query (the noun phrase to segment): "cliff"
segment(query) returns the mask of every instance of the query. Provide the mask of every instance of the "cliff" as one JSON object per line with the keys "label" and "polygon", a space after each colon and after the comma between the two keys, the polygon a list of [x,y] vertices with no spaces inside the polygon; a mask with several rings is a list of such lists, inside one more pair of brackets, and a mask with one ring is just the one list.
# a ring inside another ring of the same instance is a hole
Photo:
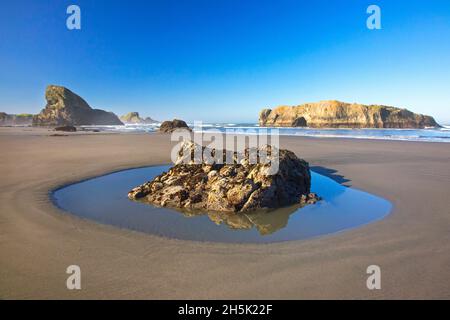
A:
{"label": "cliff", "polygon": [[406,109],[402,109],[388,106],[376,105],[351,104],[337,101],[322,101],[317,103],[309,103],[297,106],[281,106],[271,110],[266,108],[260,112],[259,119],[260,126],[289,127],[335,128],[416,128],[435,127],[439,126],[433,118],[429,116],[414,113]]}
{"label": "cliff", "polygon": [[2,112],[0,112],[0,126],[27,126],[32,124],[33,116],[34,115],[28,114],[9,114]]}
{"label": "cliff", "polygon": [[143,118],[141,118],[138,112],[130,112],[120,117],[120,120],[123,122],[127,124],[150,124],[157,123],[159,122],[149,117]]}
{"label": "cliff", "polygon": [[115,114],[111,112],[107,112],[99,109],[92,109],[85,100],[65,87],[59,86],[51,85],[46,88],[45,97],[48,103],[43,110],[37,115],[33,117],[33,126],[40,126],[93,125],[121,125],[123,124]]}

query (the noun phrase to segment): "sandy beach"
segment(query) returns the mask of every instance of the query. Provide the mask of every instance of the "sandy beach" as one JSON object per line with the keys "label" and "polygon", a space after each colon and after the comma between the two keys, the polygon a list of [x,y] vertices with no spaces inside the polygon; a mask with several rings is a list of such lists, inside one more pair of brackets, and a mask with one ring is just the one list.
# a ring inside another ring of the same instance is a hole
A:
{"label": "sandy beach", "polygon": [[[78,299],[82,298],[117,299],[327,299],[397,299],[402,298],[415,299],[450,298],[450,149],[448,144],[440,143],[282,137],[281,145],[308,161],[314,169],[350,186],[381,196],[393,203],[393,212],[381,221],[349,231],[314,239],[263,245],[206,243],[168,239],[98,224],[66,214],[50,203],[49,191],[61,185],[117,170],[170,162],[170,135],[158,134],[110,134],[96,133],[53,136],[47,129],[13,128],[0,128],[0,270],[0,298],[39,299]],[[73,264],[80,265],[82,272],[82,290],[69,291],[66,287],[66,267]],[[382,289],[371,291],[366,288],[366,267],[373,264],[380,265],[382,272]]]}

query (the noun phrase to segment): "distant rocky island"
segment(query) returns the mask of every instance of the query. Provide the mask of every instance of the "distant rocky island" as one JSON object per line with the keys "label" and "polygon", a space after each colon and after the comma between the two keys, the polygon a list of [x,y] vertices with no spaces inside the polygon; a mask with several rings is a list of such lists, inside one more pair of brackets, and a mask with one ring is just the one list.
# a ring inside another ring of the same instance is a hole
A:
{"label": "distant rocky island", "polygon": [[[45,96],[47,103],[44,109],[37,115],[29,114],[8,114],[4,112],[0,112],[0,126],[38,126],[68,128],[73,128],[74,126],[91,125],[111,125],[136,124],[154,124],[160,122],[149,117],[141,118],[138,112],[131,112],[119,118],[113,113],[98,109],[92,109],[85,100],[64,86],[50,85],[46,87]],[[177,122],[175,126],[182,125]]]}
{"label": "distant rocky island", "polygon": [[65,87],[53,85],[49,85],[46,89],[45,96],[47,104],[43,110],[37,115],[33,117],[33,126],[62,126],[93,125],[124,125],[114,113],[98,109],[91,108],[85,100]]}
{"label": "distant rocky island", "polygon": [[[251,211],[261,209],[271,209],[295,205],[303,205],[315,203],[320,199],[310,191],[311,179],[309,164],[305,161],[298,158],[293,152],[286,150],[275,150],[270,146],[264,146],[259,149],[247,149],[241,153],[234,152],[228,155],[226,150],[207,149],[187,140],[180,148],[175,166],[152,180],[131,190],[128,194],[129,199],[138,200],[163,207],[168,207],[190,212],[201,210],[235,213]],[[274,174],[270,174],[270,163],[253,163],[250,157],[260,155],[262,150],[271,160],[278,156],[279,170]],[[200,154],[209,154],[222,157],[224,161],[228,158],[233,159],[232,164],[216,163],[212,158],[212,161],[194,161],[196,150],[200,150]]]}
{"label": "distant rocky island", "polygon": [[158,123],[160,122],[149,117],[143,118],[141,118],[138,112],[130,112],[120,117],[120,119],[123,123],[128,124],[153,124]]}
{"label": "distant rocky island", "polygon": [[[300,127],[323,128],[378,128],[421,129],[431,127],[441,127],[431,116],[414,113],[406,109],[381,105],[368,105],[331,100],[314,103],[308,103],[296,106],[280,106],[274,109],[263,109],[259,115],[259,126],[264,127]],[[55,85],[50,85],[46,88],[45,95],[47,103],[44,109],[38,115],[26,114],[8,114],[0,111],[0,126],[45,126],[49,127],[68,126],[97,125],[149,124],[154,124],[160,122],[149,117],[143,118],[136,112],[129,112],[119,118],[112,112],[91,108],[85,100],[67,88]],[[170,133],[177,129],[186,129],[190,130],[185,121],[176,119],[161,123],[160,132]]]}
{"label": "distant rocky island", "polygon": [[335,128],[413,128],[440,127],[433,117],[414,113],[406,109],[380,105],[373,105],[353,104],[337,101],[322,101],[317,103],[308,103],[297,106],[281,106],[274,109],[265,109],[260,112],[259,117],[259,126],[288,127]]}
{"label": "distant rocky island", "polygon": [[32,124],[33,119],[33,115],[31,114],[9,114],[2,112],[0,112],[0,126],[28,126]]}

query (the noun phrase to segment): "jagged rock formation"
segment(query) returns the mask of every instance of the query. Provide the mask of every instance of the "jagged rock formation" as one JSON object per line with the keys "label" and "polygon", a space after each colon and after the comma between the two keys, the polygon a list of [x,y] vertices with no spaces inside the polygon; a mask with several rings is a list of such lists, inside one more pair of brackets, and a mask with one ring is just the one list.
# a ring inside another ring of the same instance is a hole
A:
{"label": "jagged rock formation", "polygon": [[120,119],[123,123],[128,124],[152,124],[157,123],[159,122],[149,117],[143,118],[141,118],[138,112],[131,112],[127,114],[120,117]]}
{"label": "jagged rock formation", "polygon": [[[286,150],[280,150],[267,146],[257,149],[247,149],[241,154],[220,150],[220,151],[203,148],[190,142],[185,142],[179,152],[176,164],[166,173],[161,174],[151,181],[135,188],[129,192],[128,197],[134,200],[138,199],[159,206],[191,211],[204,210],[222,212],[246,212],[261,209],[285,207],[296,204],[303,205],[316,202],[319,198],[310,192],[311,177],[308,163],[296,157],[293,152]],[[206,161],[197,161],[198,150],[203,154],[208,154],[214,156]],[[278,161],[278,170],[271,175],[270,168],[274,161]],[[227,159],[232,159],[232,164],[219,164],[215,159]],[[267,161],[256,163],[263,155],[267,155]]]}
{"label": "jagged rock formation", "polygon": [[160,132],[165,133],[170,133],[178,129],[184,129],[190,131],[192,131],[191,130],[185,121],[176,119],[172,120],[174,121],[164,121],[159,128]]}
{"label": "jagged rock formation", "polygon": [[336,101],[323,101],[316,103],[309,103],[293,107],[285,106],[278,107],[272,110],[266,108],[260,112],[259,119],[260,126],[289,127],[335,128],[417,128],[434,127],[439,126],[433,118],[429,116],[414,113],[406,109],[377,105],[372,105],[352,104]]}
{"label": "jagged rock formation", "polygon": [[0,126],[27,126],[32,124],[33,116],[32,114],[9,114],[2,112],[0,112]]}
{"label": "jagged rock formation", "polygon": [[37,115],[33,117],[33,126],[65,126],[69,125],[73,126],[80,125],[121,125],[123,124],[114,113],[96,109],[92,109],[85,100],[65,87],[59,86],[51,85],[46,88],[45,96],[47,103],[46,107]]}

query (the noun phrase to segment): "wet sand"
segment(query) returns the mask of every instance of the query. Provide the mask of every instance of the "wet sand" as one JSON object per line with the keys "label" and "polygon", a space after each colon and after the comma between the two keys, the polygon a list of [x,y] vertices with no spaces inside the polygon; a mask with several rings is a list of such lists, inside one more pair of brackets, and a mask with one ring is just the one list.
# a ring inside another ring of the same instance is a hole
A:
{"label": "wet sand", "polygon": [[[393,213],[383,220],[354,230],[310,240],[261,245],[205,243],[167,239],[102,225],[62,213],[49,201],[49,190],[71,182],[121,169],[169,162],[171,145],[167,134],[109,134],[95,133],[54,136],[46,129],[0,128],[0,298],[127,299],[238,299],[242,298],[293,299],[327,298],[344,299],[450,298],[450,144],[434,143],[281,137],[281,144],[309,162],[314,169],[333,177],[340,182],[386,198],[394,204]],[[73,264],[80,265],[82,274],[82,291],[69,291],[66,287],[66,267]],[[369,291],[366,287],[366,267],[373,264],[380,265],[382,273],[382,290]]]}

